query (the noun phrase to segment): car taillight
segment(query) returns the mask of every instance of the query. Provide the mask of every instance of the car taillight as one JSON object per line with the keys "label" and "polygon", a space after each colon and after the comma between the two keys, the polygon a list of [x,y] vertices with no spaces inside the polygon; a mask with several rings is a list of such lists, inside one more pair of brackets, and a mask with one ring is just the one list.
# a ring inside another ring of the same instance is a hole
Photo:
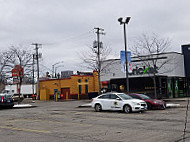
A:
{"label": "car taillight", "polygon": [[93,97],[91,100],[92,103],[93,99]]}
{"label": "car taillight", "polygon": [[3,103],[3,95],[1,98],[1,102]]}

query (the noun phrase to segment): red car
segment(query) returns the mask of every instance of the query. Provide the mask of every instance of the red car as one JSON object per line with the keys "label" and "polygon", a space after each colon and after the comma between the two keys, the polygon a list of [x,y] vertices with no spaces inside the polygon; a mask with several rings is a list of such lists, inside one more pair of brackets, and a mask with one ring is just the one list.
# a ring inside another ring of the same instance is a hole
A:
{"label": "red car", "polygon": [[156,99],[153,99],[146,95],[142,94],[127,94],[134,98],[138,99],[143,100],[147,103],[147,106],[149,110],[152,109],[165,109],[166,107],[166,103],[164,101]]}

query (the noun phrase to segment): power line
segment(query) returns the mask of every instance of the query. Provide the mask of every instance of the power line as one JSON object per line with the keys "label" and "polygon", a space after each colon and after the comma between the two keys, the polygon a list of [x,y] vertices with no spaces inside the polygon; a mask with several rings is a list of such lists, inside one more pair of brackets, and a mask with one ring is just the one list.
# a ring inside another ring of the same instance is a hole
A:
{"label": "power line", "polygon": [[52,69],[49,68],[42,64],[39,65],[42,66],[48,70],[52,72]]}
{"label": "power line", "polygon": [[89,37],[89,35],[93,33],[93,31],[90,31],[83,33],[79,35],[75,36],[71,37],[73,36],[65,38],[58,41],[53,42],[49,43],[44,43],[44,45],[49,45],[60,44],[64,41],[68,41],[72,40],[72,42],[75,41],[82,39],[86,38],[84,37]]}

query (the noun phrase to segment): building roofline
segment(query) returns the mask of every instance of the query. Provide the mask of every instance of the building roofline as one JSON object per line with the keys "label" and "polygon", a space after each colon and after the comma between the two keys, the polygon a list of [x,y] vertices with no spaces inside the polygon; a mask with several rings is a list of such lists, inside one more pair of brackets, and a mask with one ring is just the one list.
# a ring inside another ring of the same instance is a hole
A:
{"label": "building roofline", "polygon": [[[153,54],[151,55],[162,55],[171,54],[175,54],[184,55],[182,53],[176,52],[163,52],[165,53]],[[130,58],[136,58],[141,57],[152,56],[150,55],[144,55],[140,56],[134,56]]]}
{"label": "building roofline", "polygon": [[182,44],[184,45],[180,45],[183,46],[190,46],[190,44]]}
{"label": "building roofline", "polygon": [[48,79],[40,80],[40,82],[46,81],[50,81],[61,80],[66,80],[71,79],[72,76],[77,77],[75,76],[80,77],[93,77],[93,75],[71,75],[71,77],[63,78],[52,78]]}
{"label": "building roofline", "polygon": [[[165,53],[153,54],[151,55],[158,55],[171,54],[175,54],[184,55],[182,53],[176,52],[163,52]],[[121,59],[119,58],[117,59],[109,59],[104,61],[111,61],[115,60],[116,61]],[[139,56],[140,57],[151,56],[149,55],[141,55],[143,56]],[[132,56],[131,58],[138,58],[138,56]]]}

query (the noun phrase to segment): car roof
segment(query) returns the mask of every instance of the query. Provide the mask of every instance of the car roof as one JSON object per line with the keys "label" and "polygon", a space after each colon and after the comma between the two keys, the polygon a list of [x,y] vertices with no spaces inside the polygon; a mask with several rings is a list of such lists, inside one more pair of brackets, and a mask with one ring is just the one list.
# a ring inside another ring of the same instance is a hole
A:
{"label": "car roof", "polygon": [[[104,93],[98,96],[110,94],[115,94],[117,95],[120,94],[125,94],[125,93],[113,92],[108,92]],[[127,94],[126,93],[126,95],[127,95]]]}
{"label": "car roof", "polygon": [[137,96],[141,95],[145,95],[147,94],[142,94],[132,93],[128,95],[137,95]]}

